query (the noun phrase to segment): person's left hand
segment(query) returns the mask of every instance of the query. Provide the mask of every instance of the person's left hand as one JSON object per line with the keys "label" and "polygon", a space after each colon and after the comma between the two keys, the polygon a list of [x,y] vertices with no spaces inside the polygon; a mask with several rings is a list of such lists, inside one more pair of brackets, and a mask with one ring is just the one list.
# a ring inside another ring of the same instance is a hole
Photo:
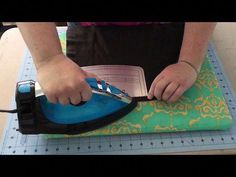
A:
{"label": "person's left hand", "polygon": [[148,99],[152,99],[154,96],[159,100],[163,100],[168,102],[169,103],[173,103],[177,101],[187,89],[188,89],[193,85],[196,80],[197,76],[197,74],[193,68],[189,65],[188,64],[183,62],[181,62],[174,64],[170,65],[163,70],[154,80],[150,88],[148,95]]}

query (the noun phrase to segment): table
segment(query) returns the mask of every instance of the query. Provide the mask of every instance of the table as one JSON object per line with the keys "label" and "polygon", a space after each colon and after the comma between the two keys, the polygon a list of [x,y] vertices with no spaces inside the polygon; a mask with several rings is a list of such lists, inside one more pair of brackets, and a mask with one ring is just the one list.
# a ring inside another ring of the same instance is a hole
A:
{"label": "table", "polygon": [[[23,58],[24,50],[26,47],[26,45],[18,29],[19,28],[13,28],[6,31],[2,36],[0,42],[0,99],[0,108],[9,109],[11,104],[12,99],[12,95],[14,95],[16,83],[19,71],[20,65],[22,63],[21,59]],[[222,61],[225,72],[230,81],[235,92],[236,93],[236,76],[236,23],[218,23],[214,32],[211,39],[215,44],[217,52]],[[205,151],[201,151],[181,153],[170,153],[173,154],[236,154],[236,149],[229,149],[225,150],[221,149],[219,150]],[[3,131],[7,120],[7,114],[0,113],[0,138],[2,138]]]}

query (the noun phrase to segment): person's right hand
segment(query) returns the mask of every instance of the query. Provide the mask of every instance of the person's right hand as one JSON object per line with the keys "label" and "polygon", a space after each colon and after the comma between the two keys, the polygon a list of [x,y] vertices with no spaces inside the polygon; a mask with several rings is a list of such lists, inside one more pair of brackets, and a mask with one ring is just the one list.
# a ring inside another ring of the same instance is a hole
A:
{"label": "person's right hand", "polygon": [[75,105],[80,103],[82,101],[87,101],[91,98],[92,94],[91,88],[85,80],[85,78],[90,77],[97,77],[96,75],[83,71],[78,65],[64,55],[64,54],[60,54],[53,57],[43,63],[41,63],[37,69],[37,73],[38,81],[41,87],[49,102],[54,103],[60,103],[66,105],[71,103]]}

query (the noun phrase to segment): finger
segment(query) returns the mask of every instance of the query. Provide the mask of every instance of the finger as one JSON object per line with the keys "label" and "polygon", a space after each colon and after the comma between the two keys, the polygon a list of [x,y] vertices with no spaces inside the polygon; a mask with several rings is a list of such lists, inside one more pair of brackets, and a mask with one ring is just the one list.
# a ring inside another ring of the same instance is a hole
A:
{"label": "finger", "polygon": [[158,75],[154,80],[151,85],[150,90],[149,88],[148,99],[152,99],[154,95],[154,93],[155,87],[157,82],[163,78],[163,76],[162,75]]}
{"label": "finger", "polygon": [[42,88],[43,92],[44,93],[46,97],[49,102],[54,104],[58,103],[58,98],[55,96],[57,95],[51,92],[48,92],[48,91]]}
{"label": "finger", "polygon": [[[74,94],[69,97],[70,101],[71,104],[76,105],[79,104],[81,102],[81,95],[79,91],[78,93]],[[79,93],[79,94],[78,93]]]}
{"label": "finger", "polygon": [[87,101],[91,98],[92,94],[92,91],[90,86],[86,83],[85,83],[81,86],[80,91],[81,89],[81,101]]}
{"label": "finger", "polygon": [[171,82],[166,88],[163,93],[162,96],[162,100],[166,101],[173,95],[177,88],[178,88],[179,84],[175,82]]}
{"label": "finger", "polygon": [[65,96],[60,96],[58,99],[60,104],[65,105],[71,104],[70,103],[69,97]]}
{"label": "finger", "polygon": [[56,96],[50,95],[46,95],[47,99],[49,102],[54,104],[58,103],[58,100]]}
{"label": "finger", "polygon": [[170,81],[164,78],[160,80],[156,83],[156,84],[154,92],[154,96],[159,100],[161,100],[163,92],[164,92],[165,88],[169,85]]}
{"label": "finger", "polygon": [[179,86],[174,93],[168,100],[167,102],[170,103],[174,103],[182,96],[185,91],[185,89],[181,86]]}

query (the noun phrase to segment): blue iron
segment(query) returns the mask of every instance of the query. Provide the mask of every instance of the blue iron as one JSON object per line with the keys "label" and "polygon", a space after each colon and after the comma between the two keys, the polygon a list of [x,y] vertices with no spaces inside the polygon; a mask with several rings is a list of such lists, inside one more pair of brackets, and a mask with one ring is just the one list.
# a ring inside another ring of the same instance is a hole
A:
{"label": "blue iron", "polygon": [[128,94],[113,86],[108,84],[104,80],[98,81],[94,78],[85,79],[92,89],[92,96],[90,100],[78,105],[68,105],[54,104],[49,102],[43,93],[38,83],[31,80],[29,81],[22,81],[17,83],[16,96],[17,110],[18,108],[19,131],[24,134],[78,134],[97,129],[112,123],[118,120],[135,108],[137,104]]}

